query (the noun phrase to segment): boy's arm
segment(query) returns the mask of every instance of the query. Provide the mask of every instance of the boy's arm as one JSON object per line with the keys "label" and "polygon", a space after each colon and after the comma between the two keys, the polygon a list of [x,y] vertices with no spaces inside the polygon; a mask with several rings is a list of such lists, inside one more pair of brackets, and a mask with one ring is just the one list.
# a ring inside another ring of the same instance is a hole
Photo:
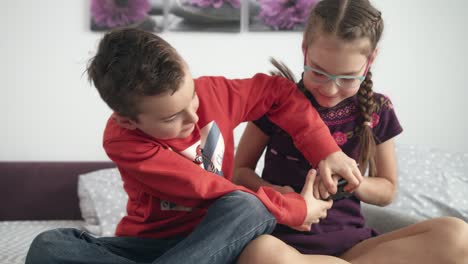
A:
{"label": "boy's arm", "polygon": [[263,74],[258,74],[249,79],[243,79],[229,80],[222,78],[215,78],[213,88],[219,101],[228,104],[228,115],[232,118],[233,128],[240,123],[246,121],[255,120],[266,114],[269,119],[286,131],[293,139],[296,146],[303,154],[309,162],[316,166],[319,162],[334,152],[340,151],[340,149],[331,136],[328,128],[323,122],[318,113],[311,105],[304,95],[297,89],[296,84],[284,78],[276,76],[270,76]]}
{"label": "boy's arm", "polygon": [[317,112],[303,94],[297,89],[296,84],[287,79],[277,76],[270,76],[263,74],[257,74],[253,78],[247,79],[228,80],[224,78],[214,78],[213,93],[223,103],[228,105],[228,113],[233,123],[233,127],[237,126],[240,122],[254,120],[259,118],[266,113],[270,120],[287,132],[292,138],[295,145],[312,165],[318,168],[322,180],[330,193],[336,193],[336,186],[332,178],[332,174],[339,174],[348,181],[347,190],[355,189],[363,179],[355,161],[342,152],[332,137],[328,128],[324,123]]}
{"label": "boy's arm", "polygon": [[[118,166],[124,176],[126,181],[130,181],[156,197],[189,207],[198,207],[206,205],[225,194],[236,190],[240,190],[251,193],[258,197],[279,223],[291,226],[301,226],[304,222],[307,211],[305,202],[301,195],[294,193],[282,195],[270,188],[261,188],[256,192],[234,184],[222,177],[209,172],[187,159],[174,152],[152,142],[142,142],[142,138],[128,139],[117,139],[105,142],[104,146],[108,155]],[[292,210],[296,213],[291,214]]]}

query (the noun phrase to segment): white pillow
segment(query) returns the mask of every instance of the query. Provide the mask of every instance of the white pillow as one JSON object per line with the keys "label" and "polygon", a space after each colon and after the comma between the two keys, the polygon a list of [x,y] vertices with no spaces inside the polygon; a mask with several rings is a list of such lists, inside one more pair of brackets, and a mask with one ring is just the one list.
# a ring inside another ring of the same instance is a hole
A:
{"label": "white pillow", "polygon": [[104,169],[80,175],[78,182],[78,193],[81,212],[85,223],[84,228],[89,232],[97,236],[114,236],[116,227],[121,218],[126,215],[126,205],[128,197],[123,188],[123,183],[118,169],[114,168]]}

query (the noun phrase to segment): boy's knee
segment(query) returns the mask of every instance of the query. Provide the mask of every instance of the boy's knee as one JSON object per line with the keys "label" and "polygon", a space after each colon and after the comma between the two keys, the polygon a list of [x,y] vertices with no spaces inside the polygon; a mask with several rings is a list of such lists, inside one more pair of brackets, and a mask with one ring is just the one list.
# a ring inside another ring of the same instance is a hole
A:
{"label": "boy's knee", "polygon": [[254,195],[246,192],[240,191],[236,191],[229,193],[227,196],[229,203],[238,208],[243,208],[244,210],[248,210],[248,212],[255,213],[259,213],[263,214],[266,213],[270,214],[269,213],[264,204]]}
{"label": "boy's knee", "polygon": [[32,242],[29,249],[27,254],[25,264],[40,263],[54,263],[53,260],[54,258],[52,253],[58,251],[58,247],[63,246],[64,237],[71,235],[76,231],[70,228],[65,228],[61,229],[57,229],[45,231],[36,236]]}
{"label": "boy's knee", "polygon": [[32,242],[31,247],[32,248],[40,248],[45,247],[54,241],[57,240],[58,235],[57,230],[47,230],[49,231],[45,231],[36,236]]}
{"label": "boy's knee", "polygon": [[55,234],[54,230],[50,230],[41,233],[35,237],[30,246],[27,254],[25,264],[42,263],[46,263],[48,258],[48,254],[47,251],[50,245],[50,244],[55,236]]}
{"label": "boy's knee", "polygon": [[264,207],[263,203],[254,195],[251,194],[243,191],[233,191],[225,196],[232,201],[229,201],[235,203],[239,206],[252,207]]}
{"label": "boy's knee", "polygon": [[266,223],[271,223],[269,229],[274,228],[276,221],[274,217],[268,210],[265,206],[256,196],[246,192],[240,191],[234,191],[223,196],[222,199],[224,200],[223,207],[225,211],[229,211],[236,214],[236,219],[243,219],[243,221],[261,222]]}
{"label": "boy's knee", "polygon": [[71,237],[75,237],[78,236],[81,231],[71,228],[60,228],[56,229],[45,231],[39,234],[33,241],[33,243],[40,245],[45,244],[51,244],[60,243],[60,241],[66,240],[70,240]]}

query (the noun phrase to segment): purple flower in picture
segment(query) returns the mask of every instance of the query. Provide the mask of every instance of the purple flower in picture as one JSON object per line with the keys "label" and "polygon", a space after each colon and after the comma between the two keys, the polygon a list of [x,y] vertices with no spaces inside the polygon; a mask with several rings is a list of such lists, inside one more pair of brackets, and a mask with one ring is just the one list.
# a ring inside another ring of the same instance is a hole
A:
{"label": "purple flower in picture", "polygon": [[313,7],[319,0],[259,0],[261,10],[259,14],[259,18],[267,25],[276,30],[293,29],[297,25],[305,23],[310,11]]}
{"label": "purple flower in picture", "polygon": [[92,0],[91,5],[91,14],[96,25],[103,27],[111,28],[129,25],[133,23],[140,22],[146,19],[148,13],[151,8],[148,0]]}
{"label": "purple flower in picture", "polygon": [[232,7],[236,8],[240,8],[241,3],[239,2],[242,0],[191,0],[191,4],[198,7],[205,8],[209,7],[220,8],[223,4],[227,3],[231,5]]}

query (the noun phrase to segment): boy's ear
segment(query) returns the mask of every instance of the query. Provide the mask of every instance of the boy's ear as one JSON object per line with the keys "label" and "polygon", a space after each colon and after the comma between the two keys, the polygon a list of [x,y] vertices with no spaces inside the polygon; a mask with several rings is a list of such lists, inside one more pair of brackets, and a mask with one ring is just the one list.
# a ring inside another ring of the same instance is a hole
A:
{"label": "boy's ear", "polygon": [[120,126],[127,129],[131,130],[135,130],[137,128],[136,124],[137,123],[129,118],[121,116],[115,113],[112,116],[113,120]]}

